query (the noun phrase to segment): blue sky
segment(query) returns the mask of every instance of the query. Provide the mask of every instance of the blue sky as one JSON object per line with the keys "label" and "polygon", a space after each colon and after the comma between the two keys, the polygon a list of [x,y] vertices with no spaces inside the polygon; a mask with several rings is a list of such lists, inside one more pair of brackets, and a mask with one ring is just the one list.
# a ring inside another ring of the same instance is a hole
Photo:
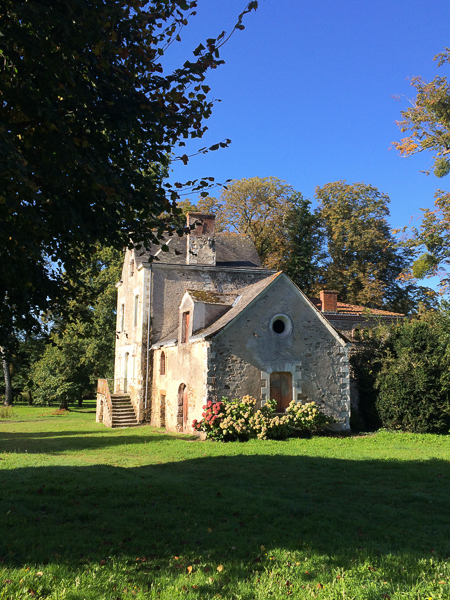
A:
{"label": "blue sky", "polygon": [[[179,162],[173,165],[172,180],[182,181],[203,176],[213,176],[219,180],[274,176],[284,180],[313,201],[315,186],[342,179],[351,183],[361,181],[374,185],[391,197],[391,226],[401,227],[420,216],[420,207],[432,206],[435,189],[448,187],[448,178],[440,180],[419,172],[431,166],[431,154],[422,154],[407,159],[399,157],[394,149],[389,150],[392,141],[401,138],[395,121],[401,118],[400,112],[415,95],[410,83],[411,76],[420,75],[429,80],[438,74],[447,75],[447,67],[438,68],[432,58],[450,44],[450,2],[445,0],[261,0],[259,8],[245,17],[245,31],[237,31],[221,52],[226,64],[211,73],[208,79],[212,96],[221,99],[208,122],[209,130],[204,138],[187,145],[187,154],[227,138],[233,139],[229,148],[191,159],[186,167]],[[245,0],[199,0],[198,14],[182,32],[182,42],[171,47],[167,65],[181,65],[199,43],[231,28],[245,5]]]}

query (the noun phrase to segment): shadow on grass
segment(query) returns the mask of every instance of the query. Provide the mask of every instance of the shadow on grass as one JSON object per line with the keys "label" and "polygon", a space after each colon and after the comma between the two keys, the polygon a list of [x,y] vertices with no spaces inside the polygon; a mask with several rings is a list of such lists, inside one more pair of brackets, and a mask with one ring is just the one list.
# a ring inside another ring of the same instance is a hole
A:
{"label": "shadow on grass", "polygon": [[68,431],[70,430],[39,432],[0,432],[0,446],[2,451],[18,453],[37,454],[59,454],[66,451],[75,450],[88,450],[119,446],[127,444],[139,444],[166,441],[199,441],[196,436],[182,436],[175,434],[163,433],[159,434],[155,432],[151,435],[125,435],[127,429],[115,430],[120,434],[111,434],[111,429],[102,428],[98,430],[78,431]]}
{"label": "shadow on grass", "polygon": [[[135,564],[138,557],[147,557],[155,580],[162,575],[170,557],[177,556],[188,564],[201,555],[227,564],[227,569],[237,577],[248,577],[248,564],[257,569],[270,559],[259,548],[264,545],[268,554],[275,549],[323,554],[331,565],[347,568],[356,561],[370,559],[375,565],[378,558],[407,553],[416,560],[450,556],[450,522],[448,515],[450,464],[445,461],[388,461],[372,460],[354,461],[313,457],[240,455],[231,457],[205,457],[180,462],[124,469],[110,466],[64,467],[34,467],[0,471],[0,560],[9,565],[60,563],[75,566],[84,560],[102,561],[115,556],[125,557]],[[394,582],[404,576],[394,568],[388,575]]]}

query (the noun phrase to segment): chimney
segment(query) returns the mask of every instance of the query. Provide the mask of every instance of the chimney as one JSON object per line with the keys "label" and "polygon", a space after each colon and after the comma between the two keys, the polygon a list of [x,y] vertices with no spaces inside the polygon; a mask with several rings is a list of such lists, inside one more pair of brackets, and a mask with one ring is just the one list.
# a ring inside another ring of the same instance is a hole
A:
{"label": "chimney", "polygon": [[196,212],[189,212],[187,215],[187,225],[190,229],[192,225],[196,224],[195,228],[189,231],[187,238],[187,264],[194,265],[192,264],[216,265],[215,238],[215,215]]}
{"label": "chimney", "polygon": [[322,312],[337,312],[337,292],[329,290],[321,290],[320,293],[321,308]]}

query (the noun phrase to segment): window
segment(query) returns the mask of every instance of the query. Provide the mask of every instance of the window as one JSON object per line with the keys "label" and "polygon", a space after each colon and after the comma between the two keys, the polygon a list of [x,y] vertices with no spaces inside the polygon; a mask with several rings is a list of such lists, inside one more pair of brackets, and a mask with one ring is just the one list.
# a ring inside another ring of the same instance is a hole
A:
{"label": "window", "polygon": [[123,304],[121,304],[120,317],[120,331],[124,331],[124,327],[125,311],[125,305]]}
{"label": "window", "polygon": [[278,314],[271,318],[270,326],[270,330],[278,337],[283,338],[287,337],[291,334],[292,330],[292,323],[291,319],[287,316],[282,314]]}
{"label": "window", "polygon": [[165,375],[166,369],[166,362],[165,353],[163,352],[161,352],[160,361],[160,375]]}
{"label": "window", "polygon": [[139,297],[137,294],[134,298],[134,327],[136,327],[138,323],[138,317],[139,301]]}
{"label": "window", "polygon": [[134,274],[134,259],[131,259],[129,265],[129,274],[131,278]]}
{"label": "window", "polygon": [[183,312],[182,317],[182,334],[181,339],[182,343],[187,343],[189,339],[189,329],[190,313],[188,312]]}

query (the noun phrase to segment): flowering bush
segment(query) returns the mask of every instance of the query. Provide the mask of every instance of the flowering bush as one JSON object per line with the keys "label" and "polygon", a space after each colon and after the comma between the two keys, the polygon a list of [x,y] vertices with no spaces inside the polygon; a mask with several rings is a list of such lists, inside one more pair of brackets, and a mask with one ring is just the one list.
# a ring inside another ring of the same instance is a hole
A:
{"label": "flowering bush", "polygon": [[206,432],[206,438],[224,441],[239,440],[243,441],[256,437],[260,439],[284,439],[301,431],[316,431],[334,420],[320,412],[314,402],[302,405],[295,402],[291,402],[284,415],[276,414],[276,400],[268,400],[261,409],[255,411],[256,399],[250,396],[244,396],[241,400],[237,399],[231,400],[224,398],[217,402],[208,401],[203,410],[201,421],[194,420],[192,424],[194,430]]}
{"label": "flowering bush", "polygon": [[324,414],[319,410],[314,402],[312,402],[301,404],[292,401],[286,410],[286,414],[290,419],[291,427],[298,430],[303,430],[316,431],[323,428],[335,420],[334,419]]}
{"label": "flowering bush", "polygon": [[209,439],[223,440],[222,430],[220,426],[225,415],[223,411],[224,402],[216,402],[208,401],[207,405],[203,406],[203,411],[202,415],[203,419],[199,422],[195,419],[192,424],[193,429],[197,431],[204,431]]}

